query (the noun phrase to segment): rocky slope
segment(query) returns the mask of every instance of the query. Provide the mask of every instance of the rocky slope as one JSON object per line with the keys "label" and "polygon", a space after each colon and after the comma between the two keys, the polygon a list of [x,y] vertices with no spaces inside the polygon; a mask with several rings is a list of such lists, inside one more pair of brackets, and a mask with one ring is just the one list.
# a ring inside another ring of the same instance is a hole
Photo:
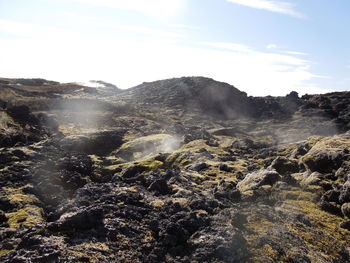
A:
{"label": "rocky slope", "polygon": [[122,92],[112,85],[108,88],[88,87],[72,83],[65,84],[39,79],[0,79],[0,262],[350,262],[350,133],[350,92],[341,92],[299,97],[294,91],[285,97],[251,97],[230,85],[201,77],[187,77],[146,83]]}

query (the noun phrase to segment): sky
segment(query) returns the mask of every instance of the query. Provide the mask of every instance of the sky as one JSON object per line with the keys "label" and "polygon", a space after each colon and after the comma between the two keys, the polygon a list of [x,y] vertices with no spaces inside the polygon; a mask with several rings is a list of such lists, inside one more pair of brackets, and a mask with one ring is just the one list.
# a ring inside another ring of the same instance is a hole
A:
{"label": "sky", "polygon": [[86,82],[90,80],[103,80],[124,89],[146,82],[169,78],[187,76],[203,76],[226,82],[253,96],[274,95],[285,95],[292,91],[296,91],[300,94],[310,94],[337,91],[350,90],[350,1],[346,0],[0,0],[0,77],[42,78],[64,82]]}

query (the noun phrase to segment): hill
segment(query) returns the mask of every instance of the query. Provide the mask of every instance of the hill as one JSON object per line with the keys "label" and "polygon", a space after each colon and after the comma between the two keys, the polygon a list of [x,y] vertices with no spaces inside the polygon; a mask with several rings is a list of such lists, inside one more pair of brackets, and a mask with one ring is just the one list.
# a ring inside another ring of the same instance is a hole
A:
{"label": "hill", "polygon": [[350,262],[350,222],[350,153],[350,92],[298,96],[294,91],[284,97],[251,97],[231,85],[202,77],[184,77],[145,83],[127,90],[120,90],[114,85],[99,81],[94,88],[74,83],[65,84],[41,79],[0,79],[0,262]]}

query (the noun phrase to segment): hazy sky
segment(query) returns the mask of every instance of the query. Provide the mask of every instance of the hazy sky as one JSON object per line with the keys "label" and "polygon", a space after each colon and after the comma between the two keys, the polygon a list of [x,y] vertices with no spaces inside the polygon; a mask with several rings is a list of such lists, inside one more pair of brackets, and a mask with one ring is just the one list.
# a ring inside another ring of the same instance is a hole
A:
{"label": "hazy sky", "polygon": [[295,89],[300,93],[319,93],[334,90],[350,90],[350,0],[147,0],[0,0],[0,77],[39,77],[63,82],[97,80],[103,80],[114,84],[121,88],[128,88],[146,81],[185,76],[205,76],[229,83],[251,95],[284,95]]}

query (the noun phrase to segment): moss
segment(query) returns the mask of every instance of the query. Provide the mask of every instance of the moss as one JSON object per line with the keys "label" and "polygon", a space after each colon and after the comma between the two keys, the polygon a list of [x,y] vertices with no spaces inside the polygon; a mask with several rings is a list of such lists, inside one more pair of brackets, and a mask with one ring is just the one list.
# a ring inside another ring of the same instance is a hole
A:
{"label": "moss", "polygon": [[28,194],[24,194],[23,190],[24,188],[25,187],[16,188],[12,188],[4,187],[3,189],[6,195],[6,196],[10,201],[12,203],[18,206],[23,207],[24,205],[31,204],[35,204],[39,202],[39,201],[34,195]]}
{"label": "moss", "polygon": [[136,164],[152,169],[155,169],[162,168],[164,164],[163,162],[156,160],[153,158],[149,159],[139,162],[136,162]]}
{"label": "moss", "polygon": [[150,201],[150,205],[156,208],[159,208],[164,207],[165,203],[164,201],[160,199],[157,199],[155,200],[151,202]]}
{"label": "moss", "polygon": [[44,221],[43,216],[43,210],[40,208],[35,206],[29,205],[25,206],[25,207],[14,212],[8,213],[5,214],[8,219],[8,223],[10,228],[17,228],[22,225],[23,226],[29,227],[33,226],[38,223],[40,223]]}
{"label": "moss", "polygon": [[138,160],[142,159],[151,155],[157,154],[161,152],[172,152],[177,149],[180,145],[179,139],[175,137],[168,134],[155,134],[138,138],[125,143],[116,151],[111,154],[113,154],[129,161]]}
{"label": "moss", "polygon": [[182,206],[184,206],[184,207],[188,205],[189,201],[187,198],[173,198],[171,199],[173,203],[178,203]]}
{"label": "moss", "polygon": [[320,196],[320,194],[311,192],[305,191],[299,188],[293,188],[295,189],[285,190],[277,193],[277,195],[276,199],[279,200],[283,201],[284,200],[297,200],[314,201],[318,200]]}
{"label": "moss", "polygon": [[290,230],[303,239],[306,243],[307,250],[317,252],[317,257],[313,258],[311,253],[311,259],[315,262],[320,261],[316,258],[322,257],[327,262],[333,262],[335,258],[342,254],[342,246],[347,246],[350,242],[350,231],[340,228],[339,225],[342,221],[340,217],[333,215],[321,210],[315,203],[309,201],[293,200],[284,201],[283,207],[289,211],[294,212],[302,213],[305,217],[309,219],[311,223],[311,227],[292,222],[288,226]]}
{"label": "moss", "polygon": [[13,250],[11,250],[1,249],[0,252],[0,257],[6,256],[8,254]]}
{"label": "moss", "polygon": [[79,244],[74,246],[67,249],[67,256],[75,258],[83,258],[88,260],[88,262],[95,263],[102,262],[106,262],[110,260],[112,258],[104,256],[107,254],[112,255],[114,254],[109,253],[110,251],[109,247],[104,243],[98,242],[87,242],[85,243]]}
{"label": "moss", "polygon": [[267,232],[272,226],[273,228],[273,222],[269,221],[265,218],[264,217],[252,216],[248,216],[247,218],[247,222],[245,226],[246,228],[255,232],[255,233],[260,235]]}

